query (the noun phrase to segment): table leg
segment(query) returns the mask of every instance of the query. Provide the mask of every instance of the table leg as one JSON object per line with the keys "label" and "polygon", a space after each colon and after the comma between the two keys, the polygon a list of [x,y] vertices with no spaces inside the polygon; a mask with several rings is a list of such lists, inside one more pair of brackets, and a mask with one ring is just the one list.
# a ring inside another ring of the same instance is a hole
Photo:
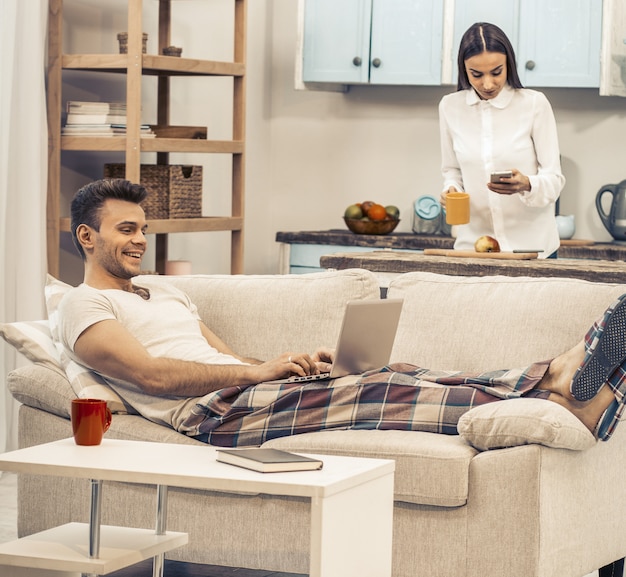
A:
{"label": "table leg", "polygon": [[[156,529],[155,531],[157,535],[163,535],[166,533],[167,513],[168,487],[164,485],[157,485],[157,492],[156,523]],[[164,554],[162,553],[153,558],[153,577],[163,577],[164,571]]]}
{"label": "table leg", "polygon": [[393,502],[393,474],[389,474],[325,498],[317,497],[312,498],[311,528],[310,577],[391,577]]}
{"label": "table leg", "polygon": [[[96,559],[100,556],[100,538],[101,518],[102,480],[91,479],[91,486],[90,512],[89,527],[89,558]],[[95,576],[95,574],[90,574],[86,577]]]}

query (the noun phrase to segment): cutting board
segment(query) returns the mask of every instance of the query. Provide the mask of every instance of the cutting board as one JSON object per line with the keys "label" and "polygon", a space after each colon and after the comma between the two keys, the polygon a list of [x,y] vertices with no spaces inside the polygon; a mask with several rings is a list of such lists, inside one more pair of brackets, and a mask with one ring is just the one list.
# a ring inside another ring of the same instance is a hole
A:
{"label": "cutting board", "polygon": [[559,243],[563,246],[587,246],[594,245],[595,241],[591,240],[577,239],[561,239]]}
{"label": "cutting board", "polygon": [[462,250],[444,249],[424,249],[424,255],[453,257],[460,258],[482,258],[506,260],[526,260],[535,259],[539,256],[537,252],[514,253],[510,252],[480,252]]}

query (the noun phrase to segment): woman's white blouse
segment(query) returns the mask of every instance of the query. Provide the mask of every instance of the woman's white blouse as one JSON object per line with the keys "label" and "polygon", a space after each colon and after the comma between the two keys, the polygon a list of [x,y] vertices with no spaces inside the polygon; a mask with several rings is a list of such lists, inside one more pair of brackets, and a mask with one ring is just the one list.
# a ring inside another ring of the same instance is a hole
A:
{"label": "woman's white blouse", "polygon": [[[549,102],[542,93],[528,89],[514,89],[507,85],[495,99],[481,100],[472,88],[444,96],[439,105],[442,158],[443,190],[447,191],[451,186],[470,194],[470,224],[456,226],[455,249],[473,249],[475,240],[480,236],[489,235],[497,238],[502,251],[541,249],[540,258],[545,258],[558,249],[560,243],[555,216],[555,203],[566,181],[561,172],[559,147],[555,119]],[[531,190],[520,194],[502,195],[490,191],[487,187],[491,172],[516,168],[530,178]]]}

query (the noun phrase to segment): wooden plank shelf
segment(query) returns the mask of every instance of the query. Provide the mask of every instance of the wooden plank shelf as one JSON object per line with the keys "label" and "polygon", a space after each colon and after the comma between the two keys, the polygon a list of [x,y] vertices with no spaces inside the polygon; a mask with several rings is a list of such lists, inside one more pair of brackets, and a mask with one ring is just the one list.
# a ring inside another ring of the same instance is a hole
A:
{"label": "wooden plank shelf", "polygon": [[[148,234],[160,234],[190,232],[236,231],[243,229],[243,218],[239,217],[200,217],[198,218],[164,219],[147,221],[148,227]],[[61,231],[66,232],[71,232],[70,223],[70,219],[66,217],[60,219]]]}
{"label": "wooden plank shelf", "polygon": [[[204,153],[243,154],[245,144],[241,141],[230,141],[208,140],[193,138],[141,138],[141,152],[179,152]],[[61,141],[61,150],[86,151],[125,151],[127,146],[126,137],[70,136],[62,136]]]}
{"label": "wooden plank shelf", "polygon": [[[167,56],[143,54],[142,59],[143,66],[142,73],[146,75],[189,76],[235,76],[240,77],[245,74],[245,65],[241,63],[215,61]],[[127,73],[129,59],[127,54],[63,54],[62,59],[62,68],[85,71],[96,70],[101,72],[122,73]]]}

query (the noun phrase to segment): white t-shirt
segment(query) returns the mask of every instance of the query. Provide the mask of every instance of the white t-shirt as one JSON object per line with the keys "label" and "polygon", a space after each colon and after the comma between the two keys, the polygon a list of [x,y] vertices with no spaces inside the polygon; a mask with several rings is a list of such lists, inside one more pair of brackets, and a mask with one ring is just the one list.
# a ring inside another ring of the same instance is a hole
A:
{"label": "white t-shirt", "polygon": [[[514,89],[506,85],[496,98],[482,101],[472,88],[444,96],[439,105],[439,114],[442,158],[443,190],[447,191],[451,186],[470,195],[470,224],[456,226],[455,249],[472,250],[477,237],[488,235],[497,238],[502,251],[534,249],[544,249],[539,258],[545,258],[558,249],[560,243],[555,216],[555,203],[566,181],[561,172],[559,147],[555,120],[550,104],[542,93],[527,89]],[[486,185],[492,172],[516,168],[529,177],[532,191],[510,195],[500,195],[489,190]]]}
{"label": "white t-shirt", "polygon": [[[197,309],[185,293],[170,285],[145,282],[141,280],[137,284],[150,290],[150,297],[147,301],[137,294],[120,290],[99,290],[83,284],[69,291],[59,304],[59,333],[61,341],[68,355],[79,364],[86,365],[74,353],[74,346],[79,336],[90,326],[104,320],[118,320],[154,357],[164,357],[210,364],[243,364],[237,358],[219,352],[206,341],[201,332]],[[145,393],[135,384],[120,380],[104,377],[113,389],[139,413],[152,421],[178,429],[198,399],[170,395],[156,396]]]}

